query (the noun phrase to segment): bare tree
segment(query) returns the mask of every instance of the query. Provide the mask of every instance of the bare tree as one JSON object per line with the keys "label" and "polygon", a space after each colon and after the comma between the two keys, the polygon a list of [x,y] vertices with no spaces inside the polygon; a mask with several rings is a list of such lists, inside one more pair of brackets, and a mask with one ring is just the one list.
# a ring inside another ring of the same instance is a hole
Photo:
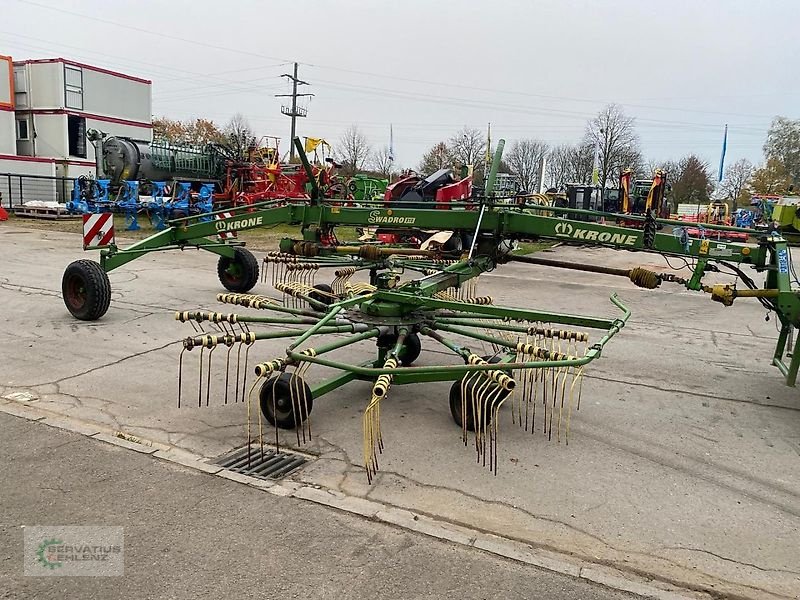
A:
{"label": "bare tree", "polygon": [[549,188],[562,189],[568,181],[570,169],[570,153],[571,147],[568,145],[560,145],[553,148],[549,153],[546,168],[547,184]]}
{"label": "bare tree", "polygon": [[452,160],[447,145],[443,142],[439,142],[429,149],[423,156],[419,166],[419,171],[424,174],[430,174],[443,168],[450,167]]}
{"label": "bare tree", "polygon": [[729,199],[736,205],[749,203],[749,190],[750,183],[754,170],[753,164],[747,159],[743,158],[730,165],[725,169],[723,181],[721,182],[720,191]]}
{"label": "bare tree", "polygon": [[568,183],[590,184],[592,176],[594,157],[594,149],[592,145],[585,143],[569,147],[568,159],[570,167],[568,171]]}
{"label": "bare tree", "polygon": [[373,152],[371,159],[371,167],[375,172],[379,173],[385,177],[389,177],[392,173],[393,161],[392,155],[388,146],[385,145]]}
{"label": "bare tree", "polygon": [[537,192],[540,179],[544,175],[541,171],[543,158],[548,154],[549,147],[546,142],[532,139],[523,139],[515,142],[507,156],[507,163],[518,184],[519,188],[528,192]]}
{"label": "bare tree", "polygon": [[464,127],[460,131],[450,138],[447,148],[452,159],[453,160],[464,165],[471,165],[482,168],[486,153],[487,143],[484,133],[474,128]]}
{"label": "bare tree", "polygon": [[586,124],[585,143],[593,148],[599,148],[599,185],[604,188],[609,181],[614,181],[622,171],[628,168],[643,167],[638,137],[635,131],[635,120],[631,117],[626,116],[620,106],[613,104],[609,104],[593,119]]}
{"label": "bare tree", "polygon": [[366,163],[372,153],[370,144],[364,135],[355,124],[349,127],[341,136],[336,152],[337,157],[343,165],[344,174],[351,176],[364,169]]}
{"label": "bare tree", "polygon": [[233,160],[242,161],[246,160],[249,148],[258,145],[252,129],[247,119],[240,113],[236,113],[227,124],[223,131],[225,143],[229,153],[229,157]]}

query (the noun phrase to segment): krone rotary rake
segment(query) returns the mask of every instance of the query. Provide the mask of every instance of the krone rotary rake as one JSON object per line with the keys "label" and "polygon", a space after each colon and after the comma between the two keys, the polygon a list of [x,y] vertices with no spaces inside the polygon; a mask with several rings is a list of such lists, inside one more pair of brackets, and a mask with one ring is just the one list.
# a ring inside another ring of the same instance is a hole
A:
{"label": "krone rotary rake", "polygon": [[[511,420],[528,431],[540,430],[550,439],[567,442],[572,410],[579,408],[584,367],[599,357],[605,344],[623,327],[630,314],[615,295],[610,300],[623,312],[617,320],[565,315],[495,305],[491,297],[477,295],[477,277],[495,265],[487,256],[462,260],[441,258],[440,253],[365,245],[330,247],[337,255],[306,257],[277,252],[266,256],[264,273],[277,295],[221,293],[217,301],[251,310],[247,312],[177,311],[175,318],[197,327],[210,323],[219,329],[215,334],[200,332],[184,339],[184,352],[199,349],[198,390],[191,403],[208,406],[212,397],[246,405],[248,446],[256,439],[263,449],[266,434],[259,413],[276,428],[295,429],[298,445],[311,439],[311,413],[315,400],[355,379],[374,382],[363,413],[364,465],[370,481],[378,468],[384,441],[381,425],[381,405],[396,385],[453,380],[449,398],[451,412],[466,445],[471,431],[478,461],[496,472],[499,413],[504,404],[510,405]],[[283,355],[260,361],[251,360],[251,350],[259,341],[295,337]],[[334,358],[355,345],[370,343],[377,349],[375,358],[359,364]],[[414,366],[424,342],[453,357],[445,363]],[[305,375],[313,364],[334,368],[337,375],[310,386]],[[214,351],[221,346],[225,348],[224,368],[212,376]],[[315,276],[323,269],[332,270],[332,285],[315,284]],[[360,272],[370,273],[372,283],[350,281]],[[187,402],[179,388],[179,406]],[[407,272],[421,276],[403,281]],[[251,368],[256,376],[246,381]]]}
{"label": "krone rotary rake", "polygon": [[[265,444],[264,420],[277,428],[295,429],[298,444],[310,440],[313,402],[354,379],[373,383],[363,412],[364,466],[370,481],[377,469],[385,438],[381,426],[381,407],[397,385],[452,380],[449,397],[451,411],[467,445],[471,434],[479,462],[496,472],[498,427],[502,411],[525,430],[542,432],[550,439],[567,442],[573,409],[579,408],[584,371],[625,324],[631,314],[615,295],[610,300],[620,311],[616,319],[569,315],[496,305],[492,298],[478,293],[478,276],[510,261],[621,276],[640,287],[651,289],[674,283],[730,307],[737,298],[754,298],[777,317],[780,332],[772,362],[784,374],[787,385],[794,385],[800,365],[800,352],[792,352],[791,339],[800,322],[800,295],[788,243],[777,234],[708,224],[706,239],[689,238],[683,222],[626,214],[616,214],[554,206],[517,197],[512,204],[498,198],[439,203],[366,200],[353,207],[340,200],[324,200],[314,189],[311,199],[285,199],[173,220],[168,228],[124,249],[112,244],[101,249],[100,263],[82,259],[67,266],[62,282],[64,302],[72,314],[83,321],[100,318],[109,307],[111,291],[107,273],[145,254],[170,249],[199,248],[219,255],[218,276],[227,291],[216,299],[237,309],[224,312],[180,311],[175,316],[197,330],[184,340],[179,379],[179,405],[209,406],[213,400],[246,406],[248,443]],[[512,254],[516,239],[550,240],[682,258],[691,272],[685,277],[639,267],[624,269]],[[259,264],[255,256],[226,234],[283,223],[298,225],[303,239],[286,239]],[[425,240],[420,246],[382,244],[369,241],[339,243],[336,226],[377,228],[399,239]],[[197,395],[183,391],[187,351],[198,357]],[[285,351],[271,357],[257,343],[282,338],[291,340]],[[731,243],[712,236],[723,229],[747,234],[754,243]],[[707,285],[703,278],[711,271],[734,276],[732,283]],[[486,187],[491,190],[504,145],[500,140]],[[360,362],[342,356],[356,356],[366,343],[376,350],[374,357]],[[334,375],[321,381],[307,375],[312,367],[333,369]],[[260,279],[272,289],[265,295],[250,293]],[[304,168],[312,174],[299,140],[295,140]],[[763,275],[763,288],[745,271],[745,267]],[[445,351],[426,353],[423,364],[416,364],[422,348]],[[430,362],[448,354],[450,359],[434,364]],[[639,228],[618,225],[638,221]]]}

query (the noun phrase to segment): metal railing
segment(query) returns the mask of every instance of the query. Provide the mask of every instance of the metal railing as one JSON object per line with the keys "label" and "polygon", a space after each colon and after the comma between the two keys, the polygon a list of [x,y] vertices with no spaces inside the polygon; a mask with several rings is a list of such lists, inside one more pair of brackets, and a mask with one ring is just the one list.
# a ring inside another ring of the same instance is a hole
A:
{"label": "metal railing", "polygon": [[11,208],[32,201],[45,201],[65,203],[70,199],[73,187],[74,178],[4,173],[0,173],[0,207]]}

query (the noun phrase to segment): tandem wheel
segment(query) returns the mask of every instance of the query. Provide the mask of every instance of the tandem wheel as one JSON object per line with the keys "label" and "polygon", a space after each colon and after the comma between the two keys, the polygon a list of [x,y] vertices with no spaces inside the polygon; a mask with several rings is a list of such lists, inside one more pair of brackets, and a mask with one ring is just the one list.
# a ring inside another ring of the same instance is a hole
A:
{"label": "tandem wheel", "polygon": [[111,296],[111,286],[107,274],[97,262],[91,260],[83,259],[72,263],[66,268],[62,278],[62,297],[66,307],[73,316],[80,320],[91,321],[97,320],[105,314],[110,306]]}
{"label": "tandem wheel", "polygon": [[244,248],[240,247],[234,247],[234,258],[229,258],[223,255],[219,259],[217,269],[219,279],[223,286],[228,290],[235,293],[245,293],[251,290],[258,283],[259,269],[258,262],[253,254]]}

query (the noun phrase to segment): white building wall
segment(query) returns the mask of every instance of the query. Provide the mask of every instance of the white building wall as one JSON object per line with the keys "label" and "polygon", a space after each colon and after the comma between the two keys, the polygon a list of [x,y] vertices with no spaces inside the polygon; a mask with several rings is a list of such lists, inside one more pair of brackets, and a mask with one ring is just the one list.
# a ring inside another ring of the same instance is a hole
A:
{"label": "white building wall", "polygon": [[43,109],[64,109],[64,93],[63,64],[56,62],[44,62],[24,65],[27,69],[28,80],[28,107],[19,106],[16,108]]}
{"label": "white building wall", "polygon": [[150,84],[92,70],[87,68],[82,68],[84,105],[83,111],[100,115],[111,116],[122,119],[150,123],[152,118],[151,95],[151,88]]}
{"label": "white building wall", "polygon": [[30,156],[62,158],[68,156],[67,133],[67,114],[34,114],[29,116],[33,124],[32,130],[35,134],[35,140],[28,146],[32,151],[35,147],[35,154],[32,152],[24,154]]}
{"label": "white building wall", "polygon": [[[0,173],[12,173],[26,175],[55,176],[55,163],[51,161],[43,160],[30,161],[26,157],[18,158],[0,158]],[[4,177],[0,176],[0,183],[3,183]]]}
{"label": "white building wall", "polygon": [[0,155],[16,155],[16,132],[15,113],[12,111],[6,111],[0,110]]}

